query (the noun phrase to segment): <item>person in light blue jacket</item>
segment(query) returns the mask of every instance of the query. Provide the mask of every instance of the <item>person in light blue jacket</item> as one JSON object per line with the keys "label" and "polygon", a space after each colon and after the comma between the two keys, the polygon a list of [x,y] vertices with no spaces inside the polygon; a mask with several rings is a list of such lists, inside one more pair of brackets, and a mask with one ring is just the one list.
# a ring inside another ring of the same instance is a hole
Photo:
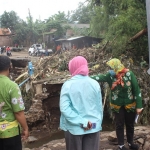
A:
{"label": "person in light blue jacket", "polygon": [[103,113],[101,89],[99,83],[88,76],[88,72],[89,73],[87,60],[83,57],[82,56],[78,56],[69,61],[69,70],[72,76],[72,78],[65,82],[62,87],[60,97],[60,109],[61,113],[60,122],[60,129],[64,130],[65,136],[66,146],[66,150],[99,150],[100,143],[99,140],[100,140],[99,133],[102,128]]}

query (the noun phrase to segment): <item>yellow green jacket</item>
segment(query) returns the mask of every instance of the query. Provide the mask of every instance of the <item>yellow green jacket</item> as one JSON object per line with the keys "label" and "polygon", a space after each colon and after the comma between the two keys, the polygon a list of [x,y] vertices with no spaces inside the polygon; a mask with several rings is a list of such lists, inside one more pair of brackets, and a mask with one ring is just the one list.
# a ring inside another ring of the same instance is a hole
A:
{"label": "yellow green jacket", "polygon": [[24,110],[24,104],[22,99],[21,92],[17,84],[10,80],[8,77],[0,75],[0,139],[13,137],[17,135],[19,135],[19,124],[15,118],[15,117],[14,113],[17,112]]}
{"label": "yellow green jacket", "polygon": [[[122,85],[118,85],[113,89],[111,90],[110,97],[110,106],[112,110],[118,112],[121,106],[126,106],[124,107],[128,110],[126,111],[133,111],[137,108],[142,108],[142,101],[140,89],[136,78],[133,72],[131,71],[127,71],[123,78],[124,83],[124,87],[120,86]],[[109,84],[110,90],[112,86],[112,83],[116,81],[116,80],[115,76],[111,76],[110,72],[105,74],[94,75],[90,77],[100,82],[106,82]]]}

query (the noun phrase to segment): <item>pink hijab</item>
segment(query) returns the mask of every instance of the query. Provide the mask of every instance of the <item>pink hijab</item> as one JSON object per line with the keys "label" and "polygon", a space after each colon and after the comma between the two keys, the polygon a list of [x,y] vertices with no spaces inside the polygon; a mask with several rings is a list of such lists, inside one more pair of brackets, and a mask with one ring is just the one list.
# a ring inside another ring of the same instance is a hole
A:
{"label": "pink hijab", "polygon": [[74,58],[70,60],[69,65],[69,70],[72,76],[79,75],[87,76],[89,73],[88,65],[87,61],[84,57],[80,56],[76,56],[78,57],[74,57]]}

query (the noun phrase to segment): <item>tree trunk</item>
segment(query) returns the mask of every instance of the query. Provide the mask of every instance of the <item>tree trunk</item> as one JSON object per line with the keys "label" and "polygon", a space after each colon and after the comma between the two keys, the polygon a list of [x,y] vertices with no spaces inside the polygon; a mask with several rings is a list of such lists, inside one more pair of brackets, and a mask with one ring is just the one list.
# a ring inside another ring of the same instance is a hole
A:
{"label": "tree trunk", "polygon": [[135,41],[136,40],[147,33],[147,28],[146,28],[142,30],[135,35],[129,40],[131,41]]}

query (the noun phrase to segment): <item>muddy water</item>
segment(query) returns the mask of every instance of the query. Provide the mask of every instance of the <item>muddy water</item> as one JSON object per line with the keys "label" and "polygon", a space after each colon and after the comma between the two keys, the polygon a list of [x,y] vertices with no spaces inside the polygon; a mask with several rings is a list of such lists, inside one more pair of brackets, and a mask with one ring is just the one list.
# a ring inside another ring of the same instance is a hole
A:
{"label": "muddy water", "polygon": [[[56,140],[64,138],[64,132],[62,131],[60,131],[56,133],[52,133],[52,134],[45,137],[33,143],[29,143],[25,145],[25,148],[31,148],[29,149],[33,148],[37,148],[53,140]],[[104,118],[102,126],[102,131],[111,131],[115,129],[114,127],[114,123],[113,125],[111,118],[110,120],[108,117],[109,116],[105,117]]]}

